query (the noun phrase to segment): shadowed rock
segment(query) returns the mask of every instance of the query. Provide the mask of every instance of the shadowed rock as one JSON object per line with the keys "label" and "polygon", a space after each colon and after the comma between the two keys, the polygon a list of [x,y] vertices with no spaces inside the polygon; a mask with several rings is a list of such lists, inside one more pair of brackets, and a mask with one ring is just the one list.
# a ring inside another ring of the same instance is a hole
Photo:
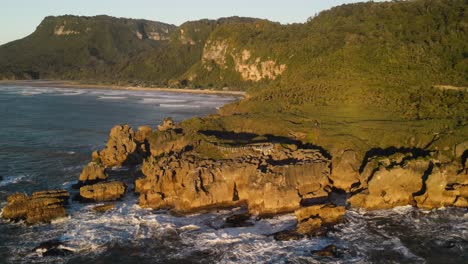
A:
{"label": "shadowed rock", "polygon": [[115,203],[107,203],[109,204],[100,205],[93,207],[92,210],[93,211],[97,213],[100,213],[108,211],[115,209]]}
{"label": "shadowed rock", "polygon": [[333,245],[329,245],[319,250],[315,250],[311,252],[312,254],[313,255],[323,257],[338,257],[338,253],[337,248],[336,246],[332,244]]}
{"label": "shadowed rock", "polygon": [[298,222],[297,225],[297,232],[301,234],[313,234],[320,230],[321,228],[333,225],[342,221],[345,213],[345,206],[336,206],[332,204],[328,204],[326,205],[317,205],[306,207],[301,208],[295,211],[295,214]]}
{"label": "shadowed rock", "polygon": [[70,249],[64,246],[62,242],[56,239],[48,241],[44,242],[43,242],[33,249],[33,252],[35,252],[39,254],[44,257],[49,256],[65,256],[73,253],[74,252]]}

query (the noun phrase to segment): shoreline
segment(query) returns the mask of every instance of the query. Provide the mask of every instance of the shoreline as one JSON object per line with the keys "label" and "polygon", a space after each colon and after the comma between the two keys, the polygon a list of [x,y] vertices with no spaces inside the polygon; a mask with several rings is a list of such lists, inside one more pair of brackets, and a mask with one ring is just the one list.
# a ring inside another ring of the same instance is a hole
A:
{"label": "shoreline", "polygon": [[0,85],[4,84],[19,85],[21,86],[32,85],[36,87],[47,87],[51,86],[55,88],[64,88],[87,89],[116,90],[135,91],[165,92],[196,94],[221,95],[225,95],[244,98],[247,97],[247,93],[242,91],[225,91],[202,89],[166,88],[161,87],[157,88],[144,87],[128,86],[111,85],[93,84],[85,84],[78,82],[74,81],[56,80],[0,80]]}

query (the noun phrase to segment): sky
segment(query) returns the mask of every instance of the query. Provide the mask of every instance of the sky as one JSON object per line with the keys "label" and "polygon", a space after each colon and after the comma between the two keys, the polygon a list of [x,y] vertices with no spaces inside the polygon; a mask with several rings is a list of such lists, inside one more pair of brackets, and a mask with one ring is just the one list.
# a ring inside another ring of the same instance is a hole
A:
{"label": "sky", "polygon": [[68,14],[90,16],[105,14],[118,17],[139,18],[163,22],[178,25],[186,21],[195,20],[206,18],[214,19],[231,16],[242,16],[264,18],[283,23],[305,22],[307,18],[323,10],[346,3],[361,2],[366,0],[230,0],[226,1],[218,0],[0,0],[0,45],[26,36],[33,32],[45,16],[54,16]]}

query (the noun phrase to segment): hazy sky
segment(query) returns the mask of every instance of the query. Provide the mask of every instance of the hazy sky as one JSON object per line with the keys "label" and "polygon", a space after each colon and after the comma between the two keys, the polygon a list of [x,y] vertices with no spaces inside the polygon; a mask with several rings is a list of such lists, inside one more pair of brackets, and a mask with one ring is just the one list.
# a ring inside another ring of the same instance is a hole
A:
{"label": "hazy sky", "polygon": [[120,17],[141,18],[179,25],[185,21],[206,18],[216,18],[236,15],[263,18],[283,23],[304,22],[309,17],[323,10],[340,4],[367,1],[365,0],[231,0],[227,1],[217,0],[0,0],[0,44],[24,37],[33,32],[37,26],[45,16],[70,14],[91,16],[103,14]]}

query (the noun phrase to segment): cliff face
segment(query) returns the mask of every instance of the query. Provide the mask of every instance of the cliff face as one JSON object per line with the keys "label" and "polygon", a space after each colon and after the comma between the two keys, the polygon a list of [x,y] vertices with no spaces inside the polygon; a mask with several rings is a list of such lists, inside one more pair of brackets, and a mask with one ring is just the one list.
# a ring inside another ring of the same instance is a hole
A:
{"label": "cliff face", "polygon": [[[328,179],[330,162],[317,151],[311,150],[298,150],[294,153],[286,150],[277,149],[272,152],[281,153],[284,159],[276,159],[272,156],[266,155],[254,155],[244,158],[231,159],[215,161],[207,159],[201,159],[189,153],[176,154],[165,158],[155,158],[145,161],[142,170],[146,178],[137,180],[136,191],[140,193],[140,205],[144,207],[150,207],[155,209],[170,208],[180,212],[190,212],[204,209],[247,205],[251,213],[260,214],[274,214],[294,211],[299,208],[302,199],[325,197],[330,184]],[[298,160],[292,156],[300,153],[302,157]]]}
{"label": "cliff face", "polygon": [[88,17],[65,16],[59,17],[47,17],[29,37],[0,46],[0,77],[4,79],[20,78],[50,78],[154,85],[232,87],[241,89],[272,84],[308,87],[305,83],[316,79],[329,80],[364,80],[402,85],[420,83],[465,85],[467,65],[463,55],[466,51],[466,26],[461,15],[466,8],[466,2],[462,0],[450,1],[417,0],[400,2],[366,3],[340,6],[324,12],[302,24],[284,25],[260,19],[232,17],[215,20],[189,21],[178,27],[154,21],[114,18],[106,16]]}

